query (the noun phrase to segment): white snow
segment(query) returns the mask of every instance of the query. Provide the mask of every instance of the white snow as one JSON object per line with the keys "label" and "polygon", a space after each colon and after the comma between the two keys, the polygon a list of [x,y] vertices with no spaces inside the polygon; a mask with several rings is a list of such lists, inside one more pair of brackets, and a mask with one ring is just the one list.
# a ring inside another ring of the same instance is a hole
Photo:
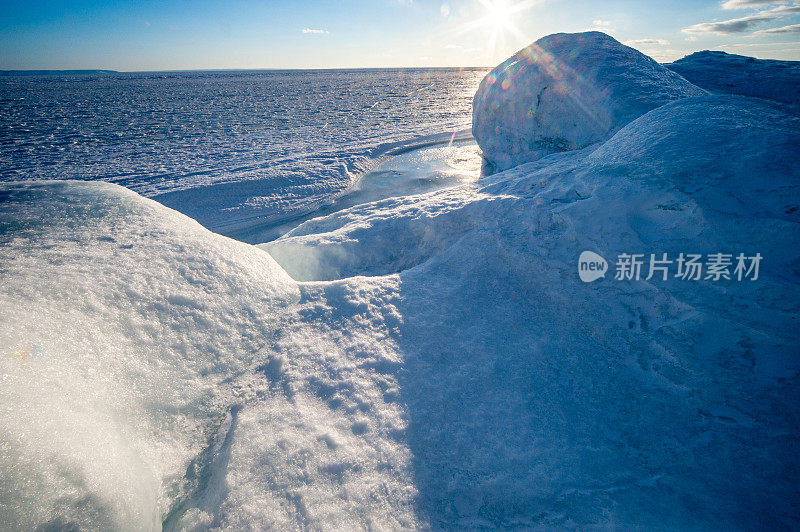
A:
{"label": "white snow", "polygon": [[[633,80],[619,103],[603,103],[614,123],[586,147],[549,155],[460,186],[362,204],[304,222],[285,236],[258,249],[211,233],[184,216],[114,185],[68,182],[0,185],[0,494],[0,528],[33,528],[38,525],[141,529],[576,528],[708,529],[796,528],[798,454],[800,265],[800,121],[783,103],[742,96],[706,94],[647,62],[652,78],[643,77],[639,58],[625,71],[619,45],[592,33],[570,39],[598,44],[591,61],[615,79],[668,80],[663,92]],[[610,276],[587,285],[578,278],[577,258],[588,249],[612,261],[620,253],[761,253],[764,257],[758,281],[616,281]],[[565,124],[574,107],[565,102],[541,107],[543,124]]]}
{"label": "white snow", "polygon": [[705,92],[636,50],[623,45],[601,31],[576,34],[556,34],[545,37],[523,49],[491,71],[481,83],[473,102],[473,134],[495,170],[503,170],[554,152],[578,149],[605,139],[632,120],[650,110],[680,98],[701,95]]}
{"label": "white snow", "polygon": [[157,528],[170,504],[194,482],[184,479],[189,460],[201,452],[233,401],[236,376],[253,370],[282,310],[300,296],[296,286],[267,254],[248,245],[213,235],[189,218],[116,185],[67,181],[3,185],[0,191],[0,337],[0,493],[0,529],[34,528],[43,524],[58,527],[74,523],[84,528],[125,529]]}
{"label": "white snow", "polygon": [[357,179],[353,185],[323,205],[303,215],[286,220],[271,221],[263,220],[245,229],[232,232],[229,236],[251,243],[264,243],[278,238],[304,221],[342,210],[348,207],[388,198],[436,190],[475,180],[480,177],[482,168],[482,154],[474,141],[467,131],[465,136],[437,135],[410,144],[406,142],[391,143],[381,148],[386,154],[379,158],[382,162]]}

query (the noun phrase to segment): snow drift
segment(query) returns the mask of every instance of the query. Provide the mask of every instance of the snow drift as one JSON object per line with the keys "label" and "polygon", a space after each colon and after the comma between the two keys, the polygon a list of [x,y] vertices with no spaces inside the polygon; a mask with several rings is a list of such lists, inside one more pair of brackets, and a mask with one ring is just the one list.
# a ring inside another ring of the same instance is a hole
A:
{"label": "snow drift", "polygon": [[630,121],[650,110],[677,99],[705,94],[702,90],[633,48],[625,46],[600,31],[576,34],[556,34],[545,37],[520,51],[490,72],[481,83],[473,101],[473,134],[483,150],[484,155],[496,170],[502,170],[556,152],[578,149],[605,139]]}
{"label": "snow drift", "polygon": [[[363,204],[307,222],[263,248],[271,254],[208,232],[184,217],[112,185],[64,183],[3,185],[0,207],[0,339],[3,386],[0,395],[1,526],[17,528],[35,525],[166,529],[541,528],[706,529],[797,528],[800,428],[800,339],[796,322],[800,307],[800,120],[781,102],[731,95],[676,96],[697,90],[677,79],[677,95],[657,104],[647,82],[604,109],[644,109],[583,148],[545,156],[461,187]],[[758,280],[602,279],[587,285],[578,278],[577,258],[589,249],[612,261],[621,253],[759,253],[764,257]],[[612,44],[593,55],[599,70],[641,80],[637,61],[627,72]],[[552,124],[568,123],[572,106],[542,106]],[[593,33],[573,40],[612,42]]]}
{"label": "snow drift", "polygon": [[98,182],[47,182],[3,185],[0,189],[0,396],[0,501],[0,529],[32,529],[40,525],[53,528],[156,529],[172,504],[196,488],[200,478],[186,474],[192,460],[203,452],[237,400],[232,387],[238,375],[250,368],[274,327],[278,312],[299,296],[295,285],[268,255],[248,245],[213,235],[194,221],[122,187]]}

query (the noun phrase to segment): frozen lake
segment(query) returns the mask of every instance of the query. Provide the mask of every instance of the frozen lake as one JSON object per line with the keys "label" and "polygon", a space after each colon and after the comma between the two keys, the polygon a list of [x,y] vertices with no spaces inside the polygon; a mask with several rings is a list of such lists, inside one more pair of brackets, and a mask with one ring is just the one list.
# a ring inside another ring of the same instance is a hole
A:
{"label": "frozen lake", "polygon": [[335,200],[390,153],[467,136],[471,121],[472,96],[485,71],[450,69],[397,69],[389,70],[180,72],[0,77],[0,180],[55,179],[103,180],[119,184],[191,216],[210,229],[228,235],[253,235],[267,226],[304,216]]}

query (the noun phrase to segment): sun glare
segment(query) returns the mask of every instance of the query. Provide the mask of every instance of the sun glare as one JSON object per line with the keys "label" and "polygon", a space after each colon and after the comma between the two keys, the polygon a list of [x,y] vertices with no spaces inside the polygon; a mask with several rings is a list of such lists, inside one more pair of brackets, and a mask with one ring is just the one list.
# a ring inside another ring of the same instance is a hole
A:
{"label": "sun glare", "polygon": [[492,3],[487,2],[484,4],[486,9],[486,24],[495,29],[500,29],[504,28],[510,24],[510,13],[507,5],[503,0],[498,0]]}
{"label": "sun glare", "polygon": [[527,44],[529,39],[516,25],[520,18],[527,16],[524,12],[530,9],[539,0],[478,0],[481,11],[475,19],[463,25],[457,30],[456,34],[470,33],[481,30],[486,35],[487,40],[482,48],[487,52],[488,56],[494,60],[498,54],[508,53],[507,47]]}

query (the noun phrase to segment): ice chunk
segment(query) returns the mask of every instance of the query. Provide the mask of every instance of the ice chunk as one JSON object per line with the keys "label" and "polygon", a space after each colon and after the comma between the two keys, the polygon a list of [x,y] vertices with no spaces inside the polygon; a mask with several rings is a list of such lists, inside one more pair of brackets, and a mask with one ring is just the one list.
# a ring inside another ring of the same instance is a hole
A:
{"label": "ice chunk", "polygon": [[556,34],[545,37],[520,51],[490,72],[483,80],[475,96],[473,106],[473,134],[487,159],[496,170],[502,170],[556,152],[578,149],[605,139],[630,121],[650,110],[677,99],[705,94],[704,90],[693,85],[648,57],[601,32],[587,32],[575,34]]}

